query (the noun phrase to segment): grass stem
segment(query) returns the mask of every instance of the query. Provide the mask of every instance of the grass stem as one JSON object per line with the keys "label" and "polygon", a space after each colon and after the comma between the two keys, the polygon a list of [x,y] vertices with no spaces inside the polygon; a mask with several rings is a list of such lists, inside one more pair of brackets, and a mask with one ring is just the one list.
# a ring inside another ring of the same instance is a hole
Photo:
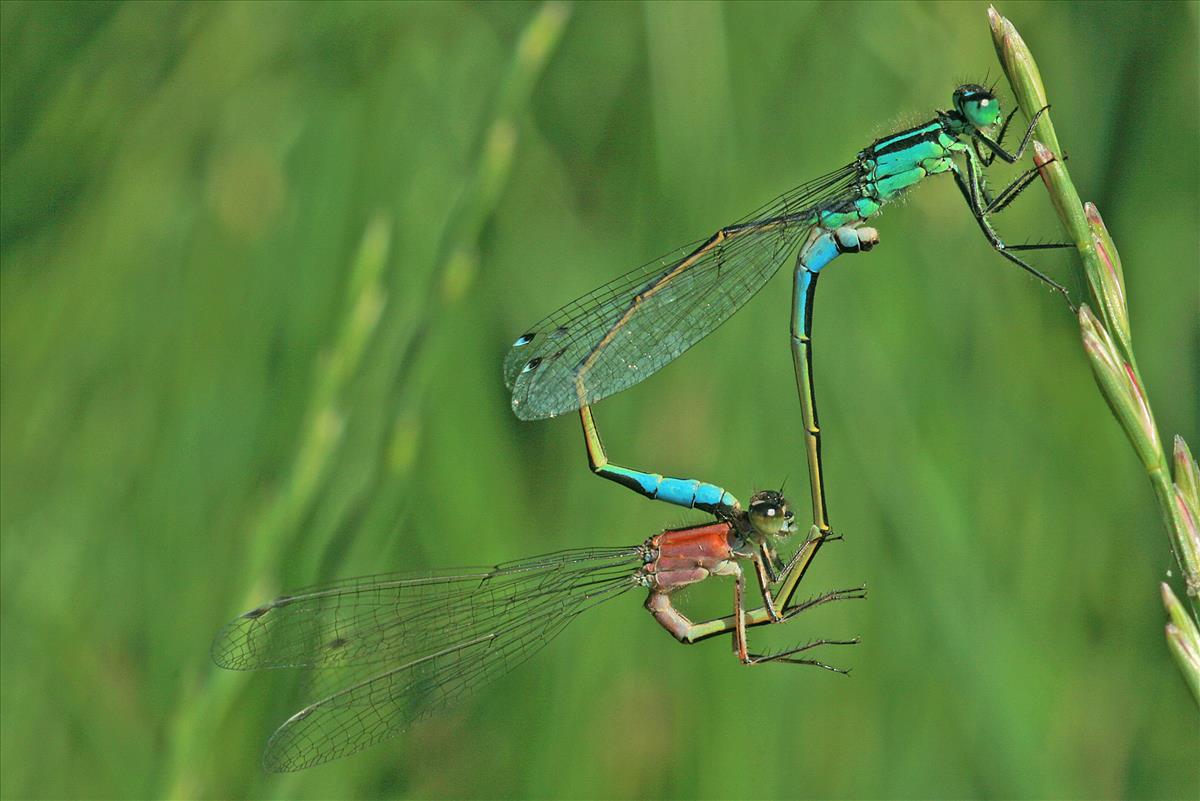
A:
{"label": "grass stem", "polygon": [[[1197,510],[1200,506],[1196,464],[1182,438],[1175,437],[1173,477],[1134,355],[1122,263],[1112,238],[1094,204],[1082,202],[1071,179],[1049,111],[1039,119],[1033,154],[1060,220],[1081,258],[1092,302],[1099,311],[1098,317],[1085,302],[1078,313],[1083,344],[1101,393],[1132,444],[1151,481],[1191,606],[1190,615],[1165,582],[1162,586],[1163,601],[1170,619],[1165,630],[1169,648],[1199,705],[1200,701],[1200,636],[1196,622],[1197,600],[1200,595],[1200,537],[1197,533]],[[1028,118],[1049,105],[1043,81],[1031,52],[1011,22],[989,6],[989,22],[998,55],[1021,108]]]}

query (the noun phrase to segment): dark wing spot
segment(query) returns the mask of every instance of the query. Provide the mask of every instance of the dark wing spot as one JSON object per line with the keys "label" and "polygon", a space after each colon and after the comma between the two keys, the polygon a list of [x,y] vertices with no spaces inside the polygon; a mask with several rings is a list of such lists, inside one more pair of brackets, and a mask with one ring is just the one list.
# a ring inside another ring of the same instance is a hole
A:
{"label": "dark wing spot", "polygon": [[558,338],[563,336],[567,333],[568,329],[566,326],[560,326],[551,333],[551,337]]}
{"label": "dark wing spot", "polygon": [[243,618],[248,619],[256,619],[267,613],[272,606],[263,606],[247,612],[242,615]]}
{"label": "dark wing spot", "polygon": [[517,338],[513,344],[513,347],[521,347],[531,343],[537,334],[534,332],[528,332]]}
{"label": "dark wing spot", "polygon": [[522,373],[530,372],[536,369],[543,361],[542,357],[537,357],[527,362],[522,371]]}
{"label": "dark wing spot", "polygon": [[328,642],[326,647],[330,650],[338,650],[348,644],[349,640],[343,637],[336,637]]}
{"label": "dark wing spot", "polygon": [[565,345],[564,347],[560,349],[554,353],[548,358],[552,359],[556,359],[562,355],[566,352],[567,348]]}

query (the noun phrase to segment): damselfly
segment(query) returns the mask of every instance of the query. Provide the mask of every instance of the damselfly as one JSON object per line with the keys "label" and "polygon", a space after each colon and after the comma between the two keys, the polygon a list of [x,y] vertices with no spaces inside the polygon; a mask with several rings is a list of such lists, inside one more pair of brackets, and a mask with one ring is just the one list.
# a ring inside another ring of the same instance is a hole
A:
{"label": "damselfly", "polygon": [[[879,241],[876,229],[860,226],[927,176],[950,172],[986,239],[996,251],[1054,289],[1071,303],[1066,289],[1015,254],[1020,251],[1067,247],[1063,244],[1006,245],[988,219],[1008,206],[1039,174],[1036,168],[1028,170],[995,196],[987,187],[982,172],[996,157],[1013,164],[1022,156],[1043,109],[1036,112],[1015,153],[1002,146],[1015,110],[1004,119],[992,89],[966,83],[953,92],[953,111],[938,111],[931,121],[883,138],[861,151],[852,163],[794,189],[706,239],[686,245],[588,293],[543,319],[515,341],[503,365],[514,411],[522,420],[550,417],[605,398],[645,379],[710,333],[752,297],[795,252],[791,330],[793,360],[806,435],[814,525],[822,533],[829,533],[821,464],[820,432],[812,376],[811,328],[815,288],[820,271],[840,254],[867,251]],[[997,138],[987,135],[1000,125]]]}
{"label": "damselfly", "polygon": [[[216,664],[228,669],[310,668],[328,692],[284,722],[269,740],[262,764],[269,771],[295,771],[348,755],[397,734],[527,660],[583,611],[639,587],[647,591],[646,609],[679,642],[690,643],[729,633],[738,659],[748,665],[774,662],[813,665],[844,672],[806,654],[817,646],[854,644],[858,640],[814,640],[779,652],[762,654],[749,651],[747,628],[791,620],[802,611],[827,602],[865,596],[864,587],[832,591],[793,604],[794,591],[825,536],[807,538],[784,566],[774,546],[795,534],[794,517],[781,493],[769,490],[756,493],[745,510],[725,489],[704,482],[670,478],[609,464],[588,408],[580,410],[594,469],[650,498],[712,513],[712,520],[702,525],[666,530],[633,547],[566,550],[489,567],[358,577],[292,592],[239,616],[219,633],[211,649]],[[733,578],[733,614],[701,622],[690,621],[673,603],[673,593],[715,575]],[[743,560],[751,563],[764,602],[760,608],[745,610]]]}

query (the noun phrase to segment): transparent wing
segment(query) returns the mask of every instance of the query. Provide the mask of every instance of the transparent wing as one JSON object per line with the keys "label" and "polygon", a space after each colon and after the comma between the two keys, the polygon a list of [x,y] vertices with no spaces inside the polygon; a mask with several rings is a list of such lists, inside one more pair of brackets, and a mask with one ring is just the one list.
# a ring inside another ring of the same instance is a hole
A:
{"label": "transparent wing", "polygon": [[815,212],[854,199],[855,166],[851,165],[792,190],[706,240],[694,242],[634,270],[565,305],[517,339],[505,360],[504,371],[515,414],[524,420],[551,417],[612,395],[648,377],[702,339],[747,302],[797,249],[816,218]]}
{"label": "transparent wing", "polygon": [[323,669],[319,685],[339,687],[289,718],[271,737],[263,758],[264,767],[273,772],[299,770],[351,754],[398,733],[503,674],[535,653],[584,609],[637,586],[634,575],[643,558],[643,548],[570,550],[497,566],[434,574],[394,574],[347,580],[291,593],[242,615],[220,631],[211,649],[218,666],[233,669],[295,667]]}

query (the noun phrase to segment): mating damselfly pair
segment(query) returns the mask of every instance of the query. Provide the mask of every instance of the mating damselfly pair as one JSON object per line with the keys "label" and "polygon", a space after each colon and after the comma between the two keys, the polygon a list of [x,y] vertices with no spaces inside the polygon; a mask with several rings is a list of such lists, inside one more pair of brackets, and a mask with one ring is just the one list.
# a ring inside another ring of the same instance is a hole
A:
{"label": "mating damselfly pair", "polygon": [[[999,193],[989,191],[983,172],[997,158],[1012,164],[1022,156],[1041,111],[1037,111],[1014,152],[1002,147],[1013,115],[1003,116],[993,91],[970,83],[953,92],[953,108],[918,126],[879,139],[838,170],[789,191],[740,221],[598,288],[545,318],[517,339],[503,365],[517,417],[534,420],[579,409],[592,471],[648,497],[710,513],[707,524],[665,531],[636,546],[563,551],[486,568],[384,575],[343,581],[290,593],[234,619],[218,636],[212,651],[219,666],[235,669],[278,667],[343,669],[339,686],[288,719],[271,738],[263,763],[269,770],[297,770],[354,753],[428,717],[525,660],[585,609],[637,587],[647,590],[646,608],[682,643],[729,633],[742,663],[795,662],[831,667],[806,653],[817,645],[850,643],[854,640],[816,640],[773,655],[749,650],[747,628],[791,620],[801,611],[832,600],[862,597],[862,588],[838,590],[798,602],[794,592],[820,546],[833,537],[826,510],[820,434],[812,376],[812,316],[816,282],[822,270],[841,254],[868,251],[879,241],[878,231],[863,224],[927,176],[951,173],[982,233],[1000,254],[1066,296],[1066,290],[1016,254],[1060,245],[1005,245],[989,219],[1009,205],[1038,175],[1036,168],[1025,172]],[[745,509],[721,487],[611,465],[604,453],[589,405],[636,384],[676,358],[733,314],[794,256],[792,347],[810,477],[812,524],[794,555],[785,562],[776,552],[776,543],[798,532],[793,513],[779,492],[758,492]],[[672,593],[712,576],[731,577],[735,595],[732,615],[695,624],[673,605]],[[751,565],[763,605],[746,609],[742,561]]]}

